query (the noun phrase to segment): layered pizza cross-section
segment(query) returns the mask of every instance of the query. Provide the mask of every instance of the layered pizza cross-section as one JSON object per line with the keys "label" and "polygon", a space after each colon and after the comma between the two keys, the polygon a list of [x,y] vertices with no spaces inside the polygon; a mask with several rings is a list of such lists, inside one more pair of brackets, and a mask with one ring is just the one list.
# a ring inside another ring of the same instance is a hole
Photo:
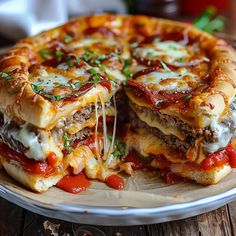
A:
{"label": "layered pizza cross-section", "polygon": [[[128,142],[140,155],[152,157],[151,165],[165,173],[171,173],[204,184],[212,184],[216,183],[231,171],[231,167],[235,167],[235,153],[233,143],[236,128],[235,85],[232,78],[232,74],[223,72],[224,63],[222,59],[216,57],[223,49],[222,45],[213,44],[211,50],[202,48],[201,42],[196,42],[193,38],[179,34],[167,34],[148,37],[134,44],[131,49],[135,65],[133,76],[127,81],[126,93],[129,99],[131,130],[128,136]],[[232,60],[235,55],[228,53],[228,59]],[[141,69],[137,71],[137,64]]]}

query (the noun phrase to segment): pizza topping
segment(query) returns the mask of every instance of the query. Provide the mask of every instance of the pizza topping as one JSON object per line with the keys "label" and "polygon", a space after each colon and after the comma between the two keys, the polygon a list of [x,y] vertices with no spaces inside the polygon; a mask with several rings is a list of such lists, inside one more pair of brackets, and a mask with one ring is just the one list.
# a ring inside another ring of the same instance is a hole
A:
{"label": "pizza topping", "polygon": [[[111,90],[111,85],[110,81],[106,77],[102,75],[96,70],[92,68],[85,70],[87,71],[82,70],[82,74],[78,77],[70,74],[70,78],[64,76],[60,73],[61,71],[56,69],[51,71],[55,72],[50,74],[50,70],[42,67],[34,70],[37,70],[32,72],[32,74],[37,74],[38,69],[40,71],[42,75],[39,78],[38,76],[32,77],[31,87],[34,92],[52,101],[59,101],[65,99],[75,98],[83,95],[95,86],[99,84],[107,88],[110,93]],[[81,72],[79,68],[76,72],[77,74]]]}
{"label": "pizza topping", "polygon": [[160,60],[171,65],[175,67],[190,67],[197,66],[203,62],[209,62],[209,60],[200,50],[198,45],[194,43],[190,45],[186,45],[182,43],[182,40],[177,41],[177,39],[165,39],[158,36],[152,36],[154,37],[149,37],[132,47],[131,49],[133,57],[141,64],[148,66],[156,66],[159,64],[158,60]]}
{"label": "pizza topping", "polygon": [[84,32],[85,35],[91,35],[97,33],[99,33],[103,35],[110,36],[115,36],[115,33],[110,29],[106,27],[102,27],[102,26],[100,27],[93,27],[87,28]]}
{"label": "pizza topping", "polygon": [[8,73],[2,72],[0,72],[0,78],[3,78],[7,80],[12,80],[13,79],[12,76],[11,77]]}

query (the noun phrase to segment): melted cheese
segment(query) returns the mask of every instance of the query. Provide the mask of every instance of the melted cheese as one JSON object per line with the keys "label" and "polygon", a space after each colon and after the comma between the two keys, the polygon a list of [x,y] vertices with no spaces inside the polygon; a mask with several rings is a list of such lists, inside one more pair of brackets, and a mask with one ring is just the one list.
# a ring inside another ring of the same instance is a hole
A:
{"label": "melted cheese", "polygon": [[[16,145],[10,144],[12,143],[7,141],[9,140],[4,140],[7,131],[7,136],[11,139],[16,140],[22,144],[25,148],[25,152],[24,153],[28,158],[33,159],[37,161],[41,161],[45,160],[48,154],[52,152],[56,154],[58,158],[58,159],[62,158],[62,154],[61,149],[55,141],[50,132],[42,130],[38,130],[32,131],[32,126],[31,126],[27,123],[21,126],[12,128],[10,119],[5,116],[4,115],[4,120],[5,124],[1,127],[0,132],[0,136],[2,140],[6,143],[14,150],[18,151],[20,150],[16,150]],[[11,142],[14,143],[14,141]]]}
{"label": "melted cheese", "polygon": [[150,47],[138,48],[138,52],[140,52],[141,56],[146,57],[149,55],[154,56],[167,56],[171,57],[172,60],[179,58],[185,57],[189,55],[186,49],[186,47],[176,42],[172,41],[168,41],[158,42],[154,40],[152,47]]}
{"label": "melted cheese", "polygon": [[[96,105],[95,108],[95,113],[92,114],[89,119],[85,120],[85,122],[80,123],[82,122],[76,121],[76,120],[72,123],[66,126],[65,129],[69,134],[74,134],[86,127],[94,127],[97,123],[97,117],[99,118],[102,114],[101,110],[98,110],[98,108],[96,113]],[[106,111],[106,115],[110,116],[114,116],[117,113],[115,108],[111,107],[107,108],[106,107],[105,113]]]}
{"label": "melted cheese", "polygon": [[[214,119],[212,123],[210,125],[210,129],[213,131],[216,136],[217,141],[212,143],[206,142],[203,143],[204,150],[209,153],[213,153],[217,151],[218,149],[226,147],[229,143],[232,138],[236,135],[236,131],[232,132],[229,126],[228,126],[223,123],[218,123],[220,122],[216,119]],[[233,126],[235,131],[236,123],[236,111],[234,110],[235,111],[231,111],[232,124],[232,128]],[[227,116],[226,118],[222,117],[222,120],[227,119]]]}
{"label": "melted cheese", "polygon": [[130,105],[132,109],[136,114],[141,121],[145,122],[148,126],[157,128],[162,131],[163,134],[168,135],[173,135],[177,137],[181,140],[183,140],[186,138],[186,134],[182,132],[177,128],[179,127],[174,127],[167,123],[166,124],[166,125],[161,124],[156,118],[155,114],[154,114],[150,112],[141,112],[136,110],[138,109],[134,109],[136,108],[130,104]]}
{"label": "melted cheese", "polygon": [[184,68],[176,71],[158,71],[152,72],[148,74],[143,75],[137,78],[136,81],[141,82],[145,84],[151,89],[165,90],[170,91],[174,91],[179,92],[191,89],[191,86],[188,84],[195,84],[199,79],[196,75],[188,71],[188,70]]}
{"label": "melted cheese", "polygon": [[11,133],[12,136],[21,143],[27,148],[27,151],[25,153],[26,156],[30,158],[38,161],[46,159],[45,158],[45,156],[41,146],[39,142],[38,136],[33,132],[30,131],[29,128],[28,124],[26,124],[22,126],[21,125],[20,129],[12,130]]}
{"label": "melted cheese", "polygon": [[174,163],[184,163],[188,161],[186,158],[181,158],[175,150],[173,150],[166,146],[166,144],[160,139],[154,135],[145,131],[144,129],[136,129],[136,133],[129,133],[127,139],[127,143],[130,148],[133,148],[138,151],[141,155],[146,156],[155,155],[153,156],[163,155],[170,161]]}
{"label": "melted cheese", "polygon": [[122,82],[126,81],[126,78],[123,73],[122,73],[118,70],[113,70],[106,68],[105,71],[106,69],[106,73],[114,79]]}

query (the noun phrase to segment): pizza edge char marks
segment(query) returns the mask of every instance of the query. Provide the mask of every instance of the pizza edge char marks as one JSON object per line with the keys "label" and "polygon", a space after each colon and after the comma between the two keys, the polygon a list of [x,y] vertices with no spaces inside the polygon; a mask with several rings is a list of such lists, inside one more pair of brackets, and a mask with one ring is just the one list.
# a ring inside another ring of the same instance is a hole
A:
{"label": "pizza edge char marks", "polygon": [[[0,136],[2,141],[1,150],[15,149],[12,155],[1,154],[1,162],[6,171],[20,182],[37,191],[46,191],[49,187],[55,185],[64,175],[81,173],[82,169],[88,178],[101,180],[118,189],[123,188],[124,184],[116,174],[123,171],[131,175],[133,163],[124,159],[130,149],[136,149],[138,159],[148,159],[149,165],[140,165],[162,169],[165,173],[174,172],[183,177],[187,177],[203,184],[211,184],[217,182],[230,171],[229,163],[234,159],[234,151],[229,148],[213,158],[212,155],[225,148],[233,137],[227,134],[235,130],[236,122],[233,104],[235,94],[236,62],[233,49],[223,41],[183,23],[143,16],[108,15],[110,14],[79,17],[60,27],[20,41],[0,58],[0,98],[1,121]],[[127,143],[125,151],[124,144],[115,138],[115,129],[117,117],[115,95],[127,79],[126,92],[134,119],[131,123],[131,128],[124,139]],[[219,139],[218,134],[225,135],[227,142],[217,146],[215,138],[205,135],[207,132]],[[168,130],[163,120],[173,119],[174,125]],[[112,116],[113,128],[107,129],[107,119]],[[179,151],[180,155],[173,155],[173,143],[181,143],[174,148]],[[200,165],[210,158],[212,164],[205,168]],[[84,190],[89,184],[80,176],[86,186],[76,186]],[[221,155],[225,161],[217,161]],[[192,170],[196,176],[189,175]],[[187,135],[182,134],[188,129]],[[143,145],[137,146],[143,140]],[[149,49],[155,47],[154,52]],[[196,48],[200,50],[192,53]],[[209,143],[211,148],[206,147]]]}

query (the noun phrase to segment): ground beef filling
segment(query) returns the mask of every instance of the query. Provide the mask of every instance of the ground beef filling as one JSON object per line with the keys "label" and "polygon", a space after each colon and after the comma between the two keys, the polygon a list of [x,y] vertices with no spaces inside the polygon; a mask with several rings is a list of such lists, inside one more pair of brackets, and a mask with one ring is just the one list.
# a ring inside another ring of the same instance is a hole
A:
{"label": "ground beef filling", "polygon": [[192,136],[188,136],[186,140],[182,141],[175,136],[173,135],[166,135],[161,132],[158,128],[151,127],[146,124],[145,122],[141,121],[133,111],[130,111],[130,117],[131,127],[136,128],[143,128],[147,130],[149,132],[153,134],[163,140],[169,147],[180,150],[180,151],[185,152],[194,144],[195,140],[196,139]]}
{"label": "ground beef filling", "polygon": [[[18,140],[15,139],[13,133],[14,132],[21,129],[21,128],[16,122],[12,121],[9,123],[5,123],[4,121],[4,117],[2,113],[0,113],[0,142],[2,142],[6,144],[14,150],[20,153],[24,153],[27,152],[27,148]],[[89,104],[89,105],[83,108],[72,116],[70,117],[61,119],[59,123],[50,131],[56,135],[62,138],[64,134],[65,130],[65,126],[72,124],[73,122],[82,124],[85,123],[89,118],[90,120],[91,115],[95,113],[95,105],[93,104]],[[91,128],[85,127],[85,128],[72,135],[68,135],[68,137],[71,141],[72,142],[76,140],[80,141],[91,135],[93,133],[93,129]],[[38,132],[36,127],[29,125],[31,131],[35,133],[36,137]],[[99,104],[98,103],[97,109],[101,111],[103,105]],[[105,105],[105,109],[109,108],[111,105],[111,103],[106,103]],[[40,142],[40,136],[39,138],[39,144]]]}
{"label": "ground beef filling", "polygon": [[[165,126],[176,128],[188,135],[187,136],[186,139],[182,141],[173,135],[166,135],[161,132],[158,128],[148,126],[145,122],[139,119],[135,112],[130,109],[130,122],[132,127],[137,128],[144,128],[148,131],[160,138],[170,147],[185,152],[191,147],[199,136],[205,137],[203,141],[206,148],[204,148],[206,153],[209,153],[207,147],[208,144],[220,143],[220,139],[222,138],[219,134],[220,130],[212,130],[210,126],[204,129],[197,129],[192,127],[175,117],[170,116],[165,114],[161,114],[160,112],[143,107],[137,105],[133,103],[131,103],[135,110],[140,113],[151,113],[159,123]],[[236,103],[234,100],[230,107],[231,112],[231,116],[225,117],[222,119],[220,125],[222,130],[224,128],[224,134],[229,136],[234,137],[236,132],[236,124],[233,118],[233,115],[236,111]]]}

